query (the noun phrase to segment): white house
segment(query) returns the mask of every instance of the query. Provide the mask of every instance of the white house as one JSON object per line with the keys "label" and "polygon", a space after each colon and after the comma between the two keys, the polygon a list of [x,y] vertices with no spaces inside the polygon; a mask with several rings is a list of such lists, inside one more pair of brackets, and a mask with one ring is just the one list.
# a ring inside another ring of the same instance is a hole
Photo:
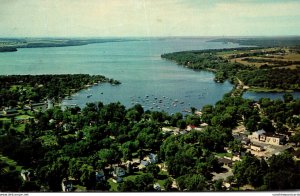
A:
{"label": "white house", "polygon": [[103,171],[103,170],[99,171],[96,171],[96,175],[95,173],[96,177],[95,175],[96,179],[96,182],[100,182],[105,180],[106,178],[105,179],[105,175]]}
{"label": "white house", "polygon": [[150,153],[148,157],[149,157],[149,161],[152,165],[153,162],[154,164],[158,162],[158,155],[156,154]]}
{"label": "white house", "polygon": [[115,167],[113,172],[112,173],[114,177],[122,177],[126,175],[125,169],[124,169],[121,167]]}
{"label": "white house", "polygon": [[156,191],[160,191],[161,190],[161,186],[157,183],[156,182],[153,186],[153,187]]}
{"label": "white house", "polygon": [[62,185],[62,191],[65,192],[69,192],[73,191],[73,187],[74,189],[72,181],[64,179],[63,178]]}

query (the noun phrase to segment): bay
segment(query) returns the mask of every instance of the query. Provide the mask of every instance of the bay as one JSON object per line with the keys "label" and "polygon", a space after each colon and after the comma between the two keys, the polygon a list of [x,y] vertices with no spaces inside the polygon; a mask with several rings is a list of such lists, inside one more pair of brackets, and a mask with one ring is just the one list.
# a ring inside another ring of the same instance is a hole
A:
{"label": "bay", "polygon": [[207,42],[207,38],[172,38],[154,39],[148,39],[135,41],[113,42],[67,47],[45,48],[23,48],[11,53],[0,53],[0,58],[1,74],[73,74],[77,73],[94,74],[98,74],[121,81],[122,85],[114,86],[107,84],[101,84],[81,91],[73,95],[70,100],[65,99],[62,103],[63,106],[74,104],[83,107],[86,103],[100,101],[106,104],[119,101],[127,107],[130,107],[138,103],[142,105],[145,110],[163,110],[169,113],[182,112],[188,110],[193,106],[199,109],[206,104],[213,104],[222,98],[223,95],[232,89],[232,85],[227,82],[220,84],[213,81],[214,76],[213,73],[204,71],[194,71],[177,65],[172,62],[161,59],[160,55],[165,53],[188,50],[197,50],[240,47],[236,44],[230,43]]}

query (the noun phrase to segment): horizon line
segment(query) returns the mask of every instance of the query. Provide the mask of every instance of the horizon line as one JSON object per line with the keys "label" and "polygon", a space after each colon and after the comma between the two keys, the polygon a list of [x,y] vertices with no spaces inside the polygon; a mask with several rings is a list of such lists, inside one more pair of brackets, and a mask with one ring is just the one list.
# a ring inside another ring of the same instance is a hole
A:
{"label": "horizon line", "polygon": [[300,35],[214,35],[210,36],[208,35],[192,36],[186,35],[188,36],[182,36],[178,35],[180,36],[0,36],[0,39],[21,39],[40,38],[38,39],[47,38],[69,38],[73,39],[80,38],[99,39],[106,38],[116,39],[125,38],[285,38],[296,37],[300,37]]}

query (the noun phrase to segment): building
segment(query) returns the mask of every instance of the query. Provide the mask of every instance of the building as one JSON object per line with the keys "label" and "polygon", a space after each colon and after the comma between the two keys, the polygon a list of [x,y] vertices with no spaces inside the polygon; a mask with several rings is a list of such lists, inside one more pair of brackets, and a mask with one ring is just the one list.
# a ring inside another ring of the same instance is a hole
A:
{"label": "building", "polygon": [[262,146],[257,145],[253,144],[251,144],[250,149],[254,151],[260,152],[264,150]]}
{"label": "building", "polygon": [[158,162],[158,155],[156,154],[151,153],[148,155],[149,159],[149,163],[154,164]]}
{"label": "building", "polygon": [[200,127],[204,128],[208,126],[208,124],[206,123],[202,123],[201,122]]}
{"label": "building", "polygon": [[251,140],[265,142],[274,145],[282,145],[285,141],[286,137],[283,135],[275,134],[271,133],[267,133],[263,130],[258,130],[260,131],[253,132],[252,135],[250,135],[247,137]]}
{"label": "building", "polygon": [[96,179],[96,182],[101,182],[105,180],[106,178],[103,170],[99,170],[101,171],[96,171],[96,175],[95,173],[96,177],[95,175]]}
{"label": "building", "polygon": [[141,160],[141,165],[140,163],[141,167],[145,167],[149,165],[149,162],[145,160]]}
{"label": "building", "polygon": [[156,191],[160,191],[161,190],[161,186],[157,183],[155,183],[154,185],[153,183],[153,187]]}
{"label": "building", "polygon": [[229,159],[225,158],[220,158],[219,157],[218,162],[223,166],[233,167],[232,166],[233,161]]}
{"label": "building", "polygon": [[62,191],[65,192],[70,192],[74,190],[73,184],[72,181],[68,180],[67,180],[64,178],[62,182]]}
{"label": "building", "polygon": [[186,131],[193,131],[191,130],[202,131],[203,129],[204,128],[200,128],[193,125],[188,125],[186,129]]}
{"label": "building", "polygon": [[257,131],[252,133],[252,135],[250,135],[247,137],[251,140],[261,141],[260,140],[261,136],[265,134],[266,132],[262,129],[263,130],[259,130]]}
{"label": "building", "polygon": [[281,145],[283,144],[285,140],[285,136],[283,135],[273,134],[267,133],[261,136],[261,140],[259,141],[263,141],[270,144],[277,145]]}
{"label": "building", "polygon": [[32,171],[26,170],[21,170],[21,177],[22,177],[24,181],[30,181],[34,180],[34,175]]}
{"label": "building", "polygon": [[119,166],[115,167],[113,172],[112,173],[113,176],[116,177],[122,177],[126,175],[125,169],[124,169],[121,167],[117,167]]}
{"label": "building", "polygon": [[250,140],[247,136],[247,135],[239,133],[234,133],[236,134],[233,134],[234,139],[235,139],[241,142],[242,144],[247,145],[250,143]]}

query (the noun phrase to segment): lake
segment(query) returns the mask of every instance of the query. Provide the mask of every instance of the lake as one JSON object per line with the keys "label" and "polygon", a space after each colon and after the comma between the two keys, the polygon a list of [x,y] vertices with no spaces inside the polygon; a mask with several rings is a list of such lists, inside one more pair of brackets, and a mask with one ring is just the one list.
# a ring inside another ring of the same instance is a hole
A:
{"label": "lake", "polygon": [[81,91],[73,95],[70,100],[63,100],[62,105],[66,105],[75,104],[82,107],[88,102],[93,102],[100,101],[106,104],[119,101],[127,107],[131,107],[135,104],[139,103],[143,106],[145,110],[163,110],[169,113],[182,112],[188,110],[193,106],[199,109],[206,104],[213,104],[222,98],[223,95],[232,89],[232,85],[227,82],[220,84],[213,81],[214,76],[213,73],[202,71],[195,71],[177,65],[172,62],[161,59],[160,54],[186,50],[197,50],[240,47],[236,44],[230,43],[207,42],[207,39],[201,38],[166,38],[164,39],[151,39],[140,41],[111,42],[68,47],[44,48],[26,48],[18,49],[18,52],[6,53],[0,53],[0,58],[1,74],[61,74],[65,73],[72,74],[78,73],[93,74],[98,74],[121,81],[122,85],[114,86],[107,84],[101,84]]}

